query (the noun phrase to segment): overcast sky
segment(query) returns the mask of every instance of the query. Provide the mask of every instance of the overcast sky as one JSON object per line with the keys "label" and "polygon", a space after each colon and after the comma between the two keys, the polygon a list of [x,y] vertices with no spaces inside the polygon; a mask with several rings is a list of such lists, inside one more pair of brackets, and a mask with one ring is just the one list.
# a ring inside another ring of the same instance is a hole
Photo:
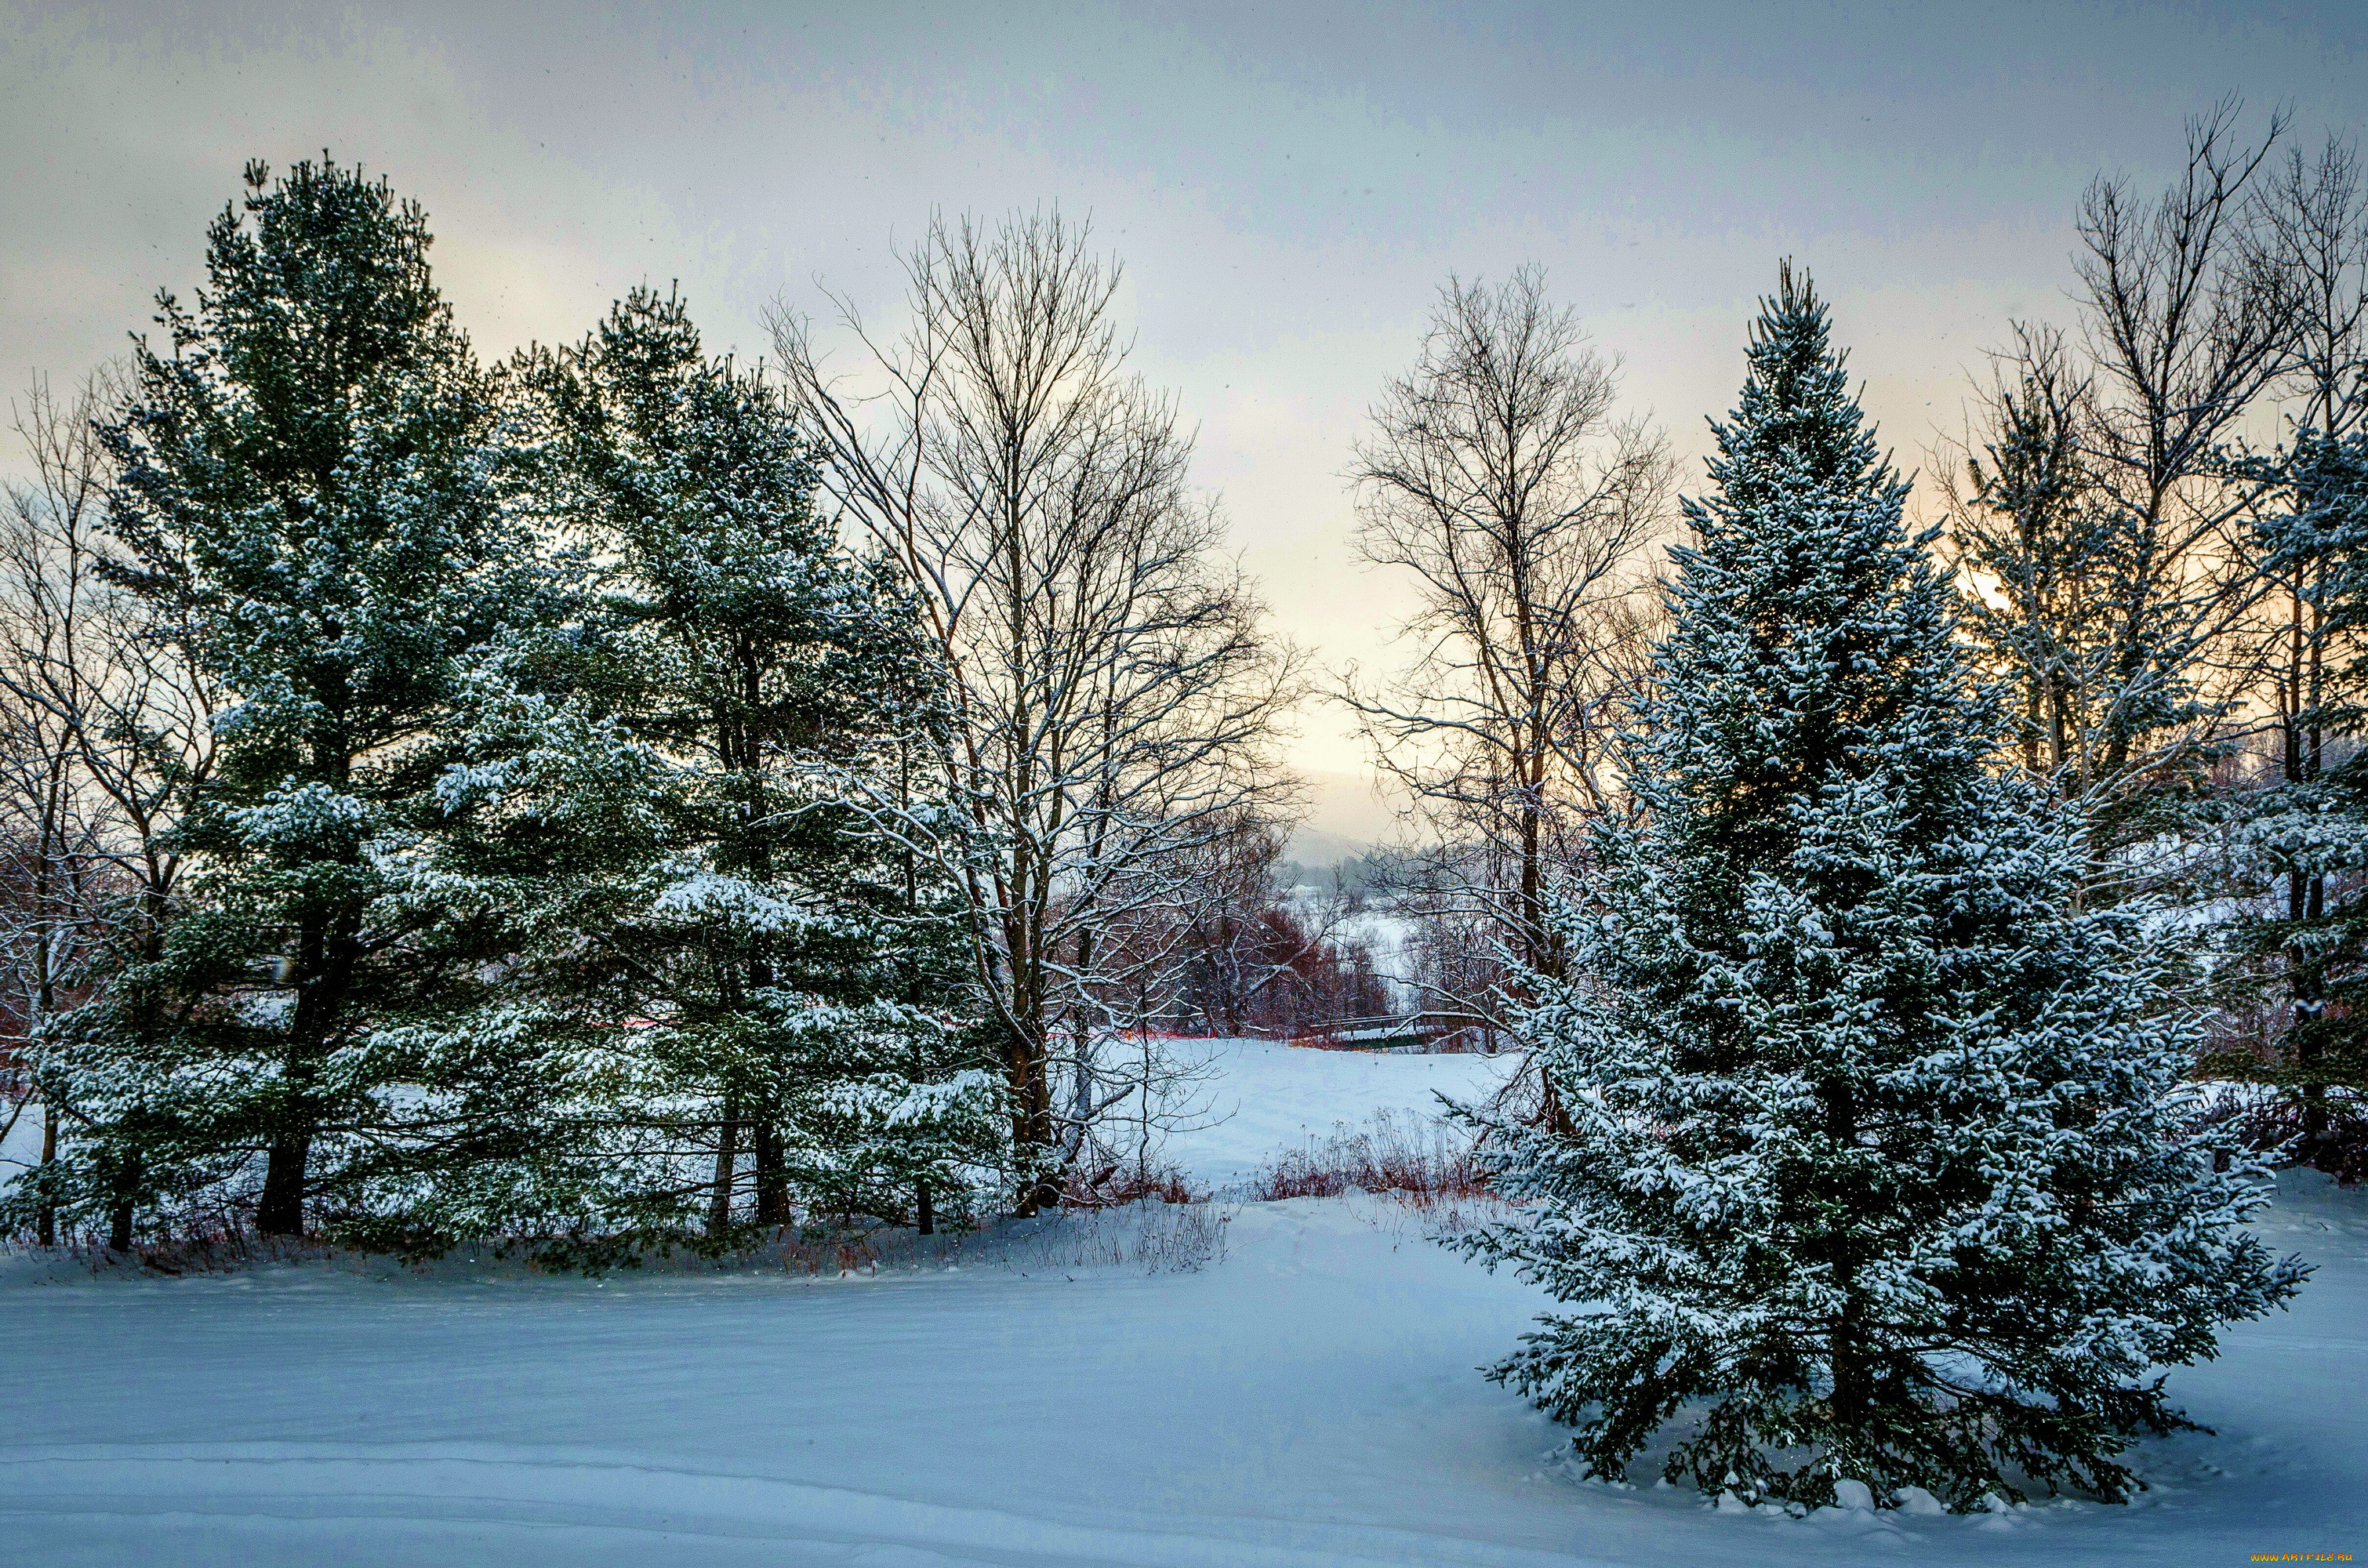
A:
{"label": "overcast sky", "polygon": [[[700,7],[475,5],[29,6],[0,4],[0,123],[8,153],[0,232],[0,378],[73,377],[119,350],[157,289],[198,282],[205,222],[234,193],[243,162],[329,152],[386,174],[429,210],[441,281],[483,350],[578,335],[627,287],[678,279],[714,346],[758,354],[768,301],[819,309],[818,281],[886,312],[895,300],[894,254],[935,209],[986,214],[1057,202],[1123,259],[1141,368],[1177,391],[1201,434],[1198,477],[1218,492],[1283,629],[1330,663],[1388,658],[1381,637],[1399,596],[1354,563],[1341,469],[1376,386],[1410,358],[1437,284],[1451,272],[1492,278],[1532,259],[1626,368],[1626,392],[1691,454],[1736,389],[1745,322],[1784,254],[1813,268],[1891,447],[1914,468],[2009,317],[2065,318],[2073,203],[2100,168],[2157,183],[2180,154],[2181,119],[2226,93],[2292,108],[2307,142],[2368,120],[2368,4],[2276,6],[2042,4],[1087,6],[859,4]],[[1301,755],[1314,769],[1358,768],[1335,719],[1312,717]]]}

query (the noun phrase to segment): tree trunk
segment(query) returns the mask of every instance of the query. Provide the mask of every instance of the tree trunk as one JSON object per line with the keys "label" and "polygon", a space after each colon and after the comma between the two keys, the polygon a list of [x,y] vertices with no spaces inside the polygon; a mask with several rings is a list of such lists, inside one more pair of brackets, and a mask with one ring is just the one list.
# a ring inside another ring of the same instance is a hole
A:
{"label": "tree trunk", "polygon": [[708,1234],[720,1238],[731,1228],[733,1201],[735,1182],[740,1124],[735,1108],[727,1102],[719,1133],[719,1145],[714,1165],[712,1191],[707,1221]]}
{"label": "tree trunk", "polygon": [[2328,1150],[2329,1118],[2327,1104],[2327,1084],[2320,1074],[2319,1052],[2315,1041],[2305,1035],[2297,1051],[2297,1069],[2301,1076],[2302,1139],[2296,1153],[2303,1163],[2316,1167]]}
{"label": "tree trunk", "polygon": [[[40,1153],[42,1194],[37,1216],[37,1235],[40,1245],[56,1245],[56,1206],[48,1182],[57,1175],[53,1167],[58,1157],[58,1117],[54,1096],[44,1091],[40,1096],[44,1121]],[[36,1018],[29,1021],[35,1025],[53,1016],[56,1007],[49,929],[44,926],[36,946],[37,975]],[[26,1031],[29,1037],[34,1031],[30,1027]]]}
{"label": "tree trunk", "polygon": [[42,1096],[43,1127],[40,1153],[43,1181],[41,1199],[37,1211],[37,1238],[40,1245],[50,1247],[57,1244],[57,1210],[48,1182],[54,1175],[54,1166],[58,1157],[58,1110],[51,1096]]}
{"label": "tree trunk", "polygon": [[923,1176],[916,1185],[916,1229],[920,1235],[929,1235],[935,1233],[935,1216],[929,1182]]}
{"label": "tree trunk", "polygon": [[[1863,1429],[1872,1405],[1871,1370],[1866,1355],[1863,1295],[1854,1288],[1859,1259],[1854,1240],[1846,1233],[1836,1237],[1833,1281],[1842,1299],[1841,1310],[1828,1329],[1828,1351],[1832,1379],[1832,1412],[1837,1426],[1847,1434]],[[1826,1109],[1826,1131],[1838,1158],[1857,1146],[1856,1093],[1849,1081],[1828,1082],[1820,1092]],[[1848,1226],[1850,1210],[1845,1203],[1841,1223]]]}
{"label": "tree trunk", "polygon": [[[1533,974],[1550,974],[1543,912],[1540,810],[1534,798],[1523,802],[1520,817],[1520,893],[1525,967]],[[1517,988],[1521,1000],[1529,1000],[1533,986],[1525,976]]]}
{"label": "tree trunk", "polygon": [[1020,1166],[1020,1189],[1017,1197],[1016,1213],[1028,1218],[1060,1205],[1060,1181],[1053,1156],[1052,1104],[1045,1050],[1016,1029],[1011,1043],[1010,1074],[1014,1094],[1015,1149]]}
{"label": "tree trunk", "polygon": [[[2316,1165],[2328,1149],[2327,1085],[2322,1077],[2320,1031],[2326,1008],[2327,979],[2325,961],[2309,943],[2296,942],[2289,948],[2290,982],[2294,1011],[2294,1067],[2300,1082],[2302,1136],[2297,1154],[2305,1164]],[[2312,624],[2303,567],[2298,565],[2291,590],[2292,610],[2290,693],[2285,726],[2285,775],[2290,784],[2307,784],[2320,773],[2322,741],[2316,720],[2320,695],[2319,640]],[[2288,877],[2289,920],[2299,929],[2314,926],[2326,915],[2327,877],[2296,866]]]}
{"label": "tree trunk", "polygon": [[1872,1381],[1863,1346],[1862,1300],[1854,1290],[1854,1267],[1847,1266],[1836,1271],[1836,1283],[1846,1293],[1842,1312],[1831,1326],[1828,1347],[1832,1378],[1832,1411],[1835,1424],[1845,1435],[1859,1432],[1865,1426],[1872,1405]]}
{"label": "tree trunk", "polygon": [[771,1114],[764,1111],[755,1120],[752,1138],[756,1193],[755,1220],[759,1226],[779,1227],[790,1222],[791,1211],[785,1155],[778,1124]]}
{"label": "tree trunk", "polygon": [[304,1226],[303,1204],[311,1137],[309,1128],[286,1134],[270,1144],[265,1182],[257,1209],[256,1223],[258,1233],[267,1236],[302,1236]]}
{"label": "tree trunk", "polygon": [[[1541,1090],[1540,1122],[1550,1133],[1559,1137],[1570,1137],[1576,1131],[1561,1095],[1550,1074],[1541,1065],[1539,1074]],[[1485,1054],[1495,1055],[1495,1029],[1484,1025]]]}
{"label": "tree trunk", "polygon": [[[2305,954],[2295,974],[2294,990],[2297,1018],[2295,1067],[2301,1082],[2302,1142],[2297,1153],[2305,1164],[2316,1165],[2329,1151],[2327,1090],[2322,1060],[2321,1025],[2327,1008],[2325,961],[2315,954]],[[2326,878],[2315,874],[2306,879],[2300,918],[2315,924],[2325,916]]]}
{"label": "tree trunk", "polygon": [[108,1245],[111,1251],[129,1252],[132,1244],[136,1198],[140,1174],[140,1164],[137,1155],[130,1155],[117,1172],[116,1189],[109,1210],[109,1233]]}
{"label": "tree trunk", "polygon": [[[350,986],[358,960],[355,925],[342,924],[333,930],[309,924],[299,932],[296,955],[297,998],[290,1035],[286,1073],[291,1093],[281,1111],[282,1124],[268,1150],[267,1175],[256,1215],[257,1229],[264,1235],[298,1236],[303,1233],[303,1210],[310,1151],[319,1119],[312,1095]],[[332,775],[341,785],[350,771],[341,763]]]}

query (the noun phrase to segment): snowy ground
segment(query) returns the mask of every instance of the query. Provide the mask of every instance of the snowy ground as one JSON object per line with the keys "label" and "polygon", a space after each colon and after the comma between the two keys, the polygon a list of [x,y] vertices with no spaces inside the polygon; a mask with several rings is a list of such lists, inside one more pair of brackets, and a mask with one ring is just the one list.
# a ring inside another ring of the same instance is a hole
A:
{"label": "snowy ground", "polygon": [[1314,1050],[1255,1040],[1180,1041],[1177,1050],[1201,1057],[1212,1071],[1188,1128],[1167,1135],[1160,1153],[1201,1181],[1223,1189],[1264,1167],[1279,1151],[1329,1135],[1340,1124],[1363,1124],[1377,1112],[1436,1114],[1439,1095],[1460,1099],[1484,1097],[1510,1074],[1518,1059],[1510,1056],[1395,1054]]}
{"label": "snowy ground", "polygon": [[[1671,1489],[1621,1490],[1572,1478],[1554,1428],[1472,1369],[1509,1346],[1541,1301],[1424,1242],[1420,1222],[1383,1199],[1307,1200],[1234,1208],[1224,1257],[1194,1274],[1077,1267],[1053,1240],[974,1248],[962,1265],[835,1279],[744,1274],[547,1280],[459,1261],[428,1274],[320,1265],[182,1280],[93,1279],[0,1262],[0,1351],[9,1365],[0,1424],[0,1563],[1101,1564],[2007,1563],[2245,1562],[2254,1552],[2368,1551],[2368,1195],[2295,1178],[2264,1228],[2322,1266],[2293,1312],[2235,1332],[2220,1363],[2173,1378],[2191,1412],[2221,1432],[2149,1446],[2141,1467],[2157,1486],[2131,1508],[2053,1504],[1986,1518],[1726,1516]],[[1483,1070],[1469,1059],[1367,1059],[1249,1047],[1226,1058],[1245,1118],[1177,1146],[1212,1181],[1239,1175],[1258,1138],[1292,1139]]]}
{"label": "snowy ground", "polygon": [[38,1158],[40,1140],[40,1107],[28,1104],[22,1108],[0,1096],[0,1182],[6,1181]]}

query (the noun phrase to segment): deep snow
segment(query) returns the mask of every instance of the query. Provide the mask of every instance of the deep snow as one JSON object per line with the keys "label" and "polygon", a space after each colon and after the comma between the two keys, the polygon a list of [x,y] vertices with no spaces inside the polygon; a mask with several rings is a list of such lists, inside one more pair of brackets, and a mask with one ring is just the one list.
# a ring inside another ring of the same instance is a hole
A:
{"label": "deep snow", "polygon": [[[1423,1220],[1382,1199],[1231,1207],[1224,1258],[1195,1274],[1064,1267],[1044,1242],[973,1245],[961,1266],[827,1278],[748,1273],[543,1279],[459,1261],[431,1272],[313,1265],[178,1280],[69,1278],[22,1262],[0,1267],[9,1402],[0,1419],[0,1562],[13,1563],[1292,1564],[2244,1562],[2255,1551],[2361,1551],[2368,1539],[2368,1195],[2295,1176],[2261,1228],[2321,1267],[2292,1312],[2232,1332],[2222,1361],[2172,1377],[2191,1414],[2221,1430],[2146,1446],[2139,1468],[2157,1486],[2126,1509],[2062,1502],[1982,1518],[1717,1514],[1688,1492],[1576,1480],[1552,1425],[1473,1369],[1510,1345],[1542,1301],[1423,1241]],[[1204,1179],[1237,1180],[1258,1138],[1285,1142],[1502,1069],[1464,1058],[1366,1058],[1250,1046],[1227,1051],[1219,1089],[1244,1105],[1239,1121],[1176,1142]]]}

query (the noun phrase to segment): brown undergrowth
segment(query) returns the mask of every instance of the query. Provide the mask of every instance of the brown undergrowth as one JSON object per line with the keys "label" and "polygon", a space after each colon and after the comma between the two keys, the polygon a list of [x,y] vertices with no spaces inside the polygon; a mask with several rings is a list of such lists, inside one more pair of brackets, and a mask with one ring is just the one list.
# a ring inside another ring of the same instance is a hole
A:
{"label": "brown undergrowth", "polygon": [[1467,1136],[1440,1120],[1384,1110],[1357,1128],[1339,1123],[1331,1134],[1278,1156],[1253,1182],[1254,1197],[1269,1201],[1304,1197],[1338,1197],[1354,1191],[1388,1196],[1424,1210],[1494,1196]]}
{"label": "brown undergrowth", "polygon": [[1207,1202],[1211,1195],[1206,1189],[1194,1187],[1176,1166],[1112,1164],[1095,1171],[1074,1170],[1064,1183],[1062,1199],[1064,1208],[1083,1209],[1117,1208],[1146,1199],[1172,1205]]}

